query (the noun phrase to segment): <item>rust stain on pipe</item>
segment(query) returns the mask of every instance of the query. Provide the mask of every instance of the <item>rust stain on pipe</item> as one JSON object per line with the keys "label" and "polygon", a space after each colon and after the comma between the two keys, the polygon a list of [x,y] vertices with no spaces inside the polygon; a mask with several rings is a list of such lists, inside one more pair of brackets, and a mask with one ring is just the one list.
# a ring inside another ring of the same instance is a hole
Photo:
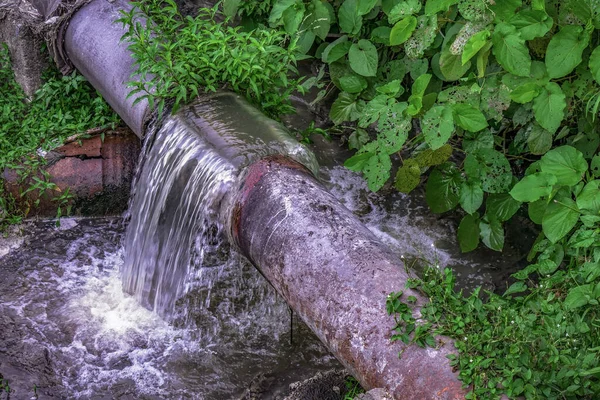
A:
{"label": "rust stain on pipe", "polygon": [[[403,288],[408,277],[399,260],[349,211],[343,206],[301,165],[284,157],[277,156],[263,159],[252,165],[246,170],[231,209],[231,236],[243,254],[258,268],[304,321],[361,383],[367,389],[379,387],[387,388],[397,399],[462,399],[466,393],[446,357],[455,351],[452,341],[444,337],[445,344],[438,349],[426,348],[389,341],[395,321],[385,311],[386,295]],[[420,294],[407,289],[406,293],[415,295],[418,307],[427,301]]]}

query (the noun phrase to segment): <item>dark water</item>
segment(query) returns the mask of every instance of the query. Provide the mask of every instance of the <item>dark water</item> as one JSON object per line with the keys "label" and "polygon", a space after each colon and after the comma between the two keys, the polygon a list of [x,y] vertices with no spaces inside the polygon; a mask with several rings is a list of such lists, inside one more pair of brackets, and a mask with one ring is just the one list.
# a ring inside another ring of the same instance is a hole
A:
{"label": "dark water", "polygon": [[236,256],[222,265],[209,267],[200,273],[194,294],[195,301],[202,301],[203,312],[191,315],[199,323],[197,328],[179,328],[168,324],[154,313],[141,306],[133,297],[123,293],[119,269],[123,263],[121,243],[124,230],[120,219],[64,220],[62,229],[55,229],[52,221],[27,226],[23,243],[0,260],[0,372],[11,388],[10,399],[34,398],[34,387],[39,398],[126,399],[238,399],[259,374],[271,377],[265,398],[271,398],[285,391],[291,382],[307,378],[319,371],[339,366],[305,326],[294,322],[294,342],[290,344],[290,315],[286,305],[254,269]]}

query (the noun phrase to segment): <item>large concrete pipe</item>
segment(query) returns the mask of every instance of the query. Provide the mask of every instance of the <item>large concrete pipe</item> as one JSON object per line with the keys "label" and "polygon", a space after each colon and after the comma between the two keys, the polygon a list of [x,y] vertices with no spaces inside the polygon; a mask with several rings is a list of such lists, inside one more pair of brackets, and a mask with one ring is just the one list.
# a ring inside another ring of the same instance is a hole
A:
{"label": "large concrete pipe", "polygon": [[144,134],[144,128],[151,111],[147,100],[139,101],[135,106],[133,103],[139,95],[128,97],[130,90],[126,83],[132,80],[131,75],[135,70],[133,58],[126,42],[120,42],[126,31],[122,25],[114,22],[121,17],[120,10],[129,11],[133,7],[124,0],[93,0],[76,12],[69,22],[64,37],[64,47],[71,62],[102,95],[111,106],[121,117],[130,128],[141,138]]}
{"label": "large concrete pipe", "polygon": [[[397,399],[462,399],[466,393],[462,388],[446,357],[454,348],[450,339],[439,349],[423,348],[390,341],[394,320],[386,314],[385,301],[389,293],[402,289],[408,277],[400,263],[361,222],[322,186],[307,169],[294,161],[280,156],[266,158],[247,168],[241,185],[231,204],[231,236],[243,253],[255,265],[304,321],[361,383],[366,388],[386,387]],[[421,305],[425,300],[417,292],[413,292]]]}

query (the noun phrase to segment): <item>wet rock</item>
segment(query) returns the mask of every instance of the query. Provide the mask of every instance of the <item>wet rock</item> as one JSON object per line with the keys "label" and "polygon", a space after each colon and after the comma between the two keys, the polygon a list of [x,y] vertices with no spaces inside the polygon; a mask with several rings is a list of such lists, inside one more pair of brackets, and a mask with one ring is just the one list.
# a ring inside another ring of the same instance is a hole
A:
{"label": "wet rock", "polygon": [[283,400],[337,400],[342,399],[345,391],[345,380],[348,373],[344,370],[333,370],[323,373],[318,373],[313,377],[307,380],[290,385],[291,393],[286,396]]}
{"label": "wet rock", "polygon": [[381,388],[377,388],[369,391],[365,393],[359,395],[354,399],[357,400],[393,400],[393,398],[390,393],[386,390]]}

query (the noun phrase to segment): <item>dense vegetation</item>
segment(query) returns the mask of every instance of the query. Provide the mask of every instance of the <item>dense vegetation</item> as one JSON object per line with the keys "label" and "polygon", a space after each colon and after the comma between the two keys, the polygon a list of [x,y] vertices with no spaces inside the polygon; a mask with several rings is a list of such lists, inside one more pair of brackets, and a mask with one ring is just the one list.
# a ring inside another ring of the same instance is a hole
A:
{"label": "dense vegetation", "polygon": [[[0,171],[10,168],[17,170],[21,180],[29,185],[23,194],[34,189],[40,196],[46,191],[53,194],[58,189],[40,167],[45,161],[40,155],[62,145],[64,140],[71,135],[85,132],[90,129],[114,127],[119,124],[120,119],[82,76],[76,73],[62,77],[56,69],[49,69],[43,78],[45,82],[30,102],[15,80],[11,67],[8,48],[0,42]],[[0,177],[0,231],[8,224],[19,222],[27,213],[15,206],[13,198],[3,190],[3,182]],[[59,217],[64,210],[60,207],[68,206],[69,192],[57,194],[55,198]],[[35,209],[35,202],[28,207]]]}

